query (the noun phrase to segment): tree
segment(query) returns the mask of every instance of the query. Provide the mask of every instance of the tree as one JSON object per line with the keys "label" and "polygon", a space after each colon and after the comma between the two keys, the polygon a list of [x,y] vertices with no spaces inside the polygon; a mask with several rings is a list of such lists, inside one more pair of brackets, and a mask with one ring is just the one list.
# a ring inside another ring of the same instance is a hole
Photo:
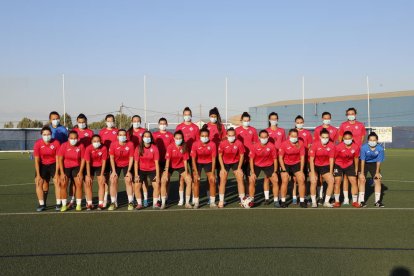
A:
{"label": "tree", "polygon": [[12,121],[8,121],[10,122],[6,122],[4,125],[4,128],[14,128],[14,123]]}
{"label": "tree", "polygon": [[122,128],[126,129],[130,127],[131,123],[131,117],[126,115],[127,114],[117,114],[116,116],[115,114],[115,119],[116,127],[120,129]]}
{"label": "tree", "polygon": [[106,126],[104,118],[103,120],[96,122],[88,123],[88,128],[96,130],[104,128]]}
{"label": "tree", "polygon": [[26,117],[25,117],[17,124],[17,128],[39,128],[43,127],[43,123],[41,121],[37,120],[32,120]]}
{"label": "tree", "polygon": [[63,124],[66,128],[71,129],[73,128],[73,125],[71,116],[67,113],[65,113],[66,117],[65,115],[65,124],[64,121],[64,116],[62,115],[60,119],[60,122],[62,126]]}

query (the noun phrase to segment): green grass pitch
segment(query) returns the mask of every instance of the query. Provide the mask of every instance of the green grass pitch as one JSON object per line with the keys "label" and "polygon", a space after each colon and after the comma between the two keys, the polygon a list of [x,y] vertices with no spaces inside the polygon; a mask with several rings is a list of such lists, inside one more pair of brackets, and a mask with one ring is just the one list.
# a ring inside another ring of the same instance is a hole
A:
{"label": "green grass pitch", "polygon": [[[373,208],[373,193],[369,196],[367,209],[356,209],[345,207],[337,209],[302,209],[291,206],[287,209],[276,209],[261,204],[256,208],[246,210],[239,207],[236,201],[234,179],[228,182],[228,192],[234,193],[225,199],[230,203],[224,210],[211,210],[205,206],[198,210],[186,210],[176,207],[177,189],[176,176],[171,185],[171,206],[163,211],[144,210],[126,211],[124,187],[120,187],[121,208],[114,212],[102,211],[57,213],[53,210],[54,204],[53,184],[51,185],[48,202],[49,210],[40,214],[34,213],[37,203],[33,181],[34,176],[33,161],[25,154],[0,153],[0,275],[51,274],[128,275],[132,274],[211,275],[257,274],[296,275],[391,275],[393,269],[396,276],[407,270],[414,274],[414,172],[413,168],[414,150],[386,149],[386,160],[383,165],[384,209]],[[258,184],[259,199],[262,193]]]}

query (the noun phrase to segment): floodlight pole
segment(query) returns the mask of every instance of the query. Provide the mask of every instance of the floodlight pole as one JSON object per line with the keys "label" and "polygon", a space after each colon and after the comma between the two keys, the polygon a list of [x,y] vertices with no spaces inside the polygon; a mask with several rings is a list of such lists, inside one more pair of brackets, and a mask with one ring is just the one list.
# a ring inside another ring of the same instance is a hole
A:
{"label": "floodlight pole", "polygon": [[225,81],[225,106],[226,122],[226,126],[227,128],[228,120],[228,79],[226,76]]}
{"label": "floodlight pole", "polygon": [[147,122],[147,90],[146,79],[146,75],[144,75],[144,123],[146,128]]}
{"label": "floodlight pole", "polygon": [[368,128],[371,129],[371,122],[370,105],[370,88],[369,77],[367,74],[366,78],[367,92],[367,107],[368,123]]}
{"label": "floodlight pole", "polygon": [[62,89],[63,105],[63,126],[67,127],[66,126],[66,110],[65,93],[65,83],[64,74],[62,74]]}
{"label": "floodlight pole", "polygon": [[305,78],[306,77],[302,76],[302,115],[304,119],[305,117]]}

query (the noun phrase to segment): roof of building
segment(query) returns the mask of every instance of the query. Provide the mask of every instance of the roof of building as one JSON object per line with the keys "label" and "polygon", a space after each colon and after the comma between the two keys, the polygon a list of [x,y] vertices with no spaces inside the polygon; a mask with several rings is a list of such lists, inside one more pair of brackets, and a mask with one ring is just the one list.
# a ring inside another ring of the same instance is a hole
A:
{"label": "roof of building", "polygon": [[[363,100],[367,100],[367,94],[360,94],[356,95],[343,96],[333,97],[315,98],[305,99],[305,104],[323,103],[332,102],[348,101]],[[389,92],[379,93],[374,93],[370,94],[370,99],[381,99],[386,98],[405,97],[414,96],[414,90],[408,90],[406,91]],[[274,102],[257,106],[258,107],[286,106],[287,105],[297,105],[302,104],[302,99],[298,100],[290,100]]]}

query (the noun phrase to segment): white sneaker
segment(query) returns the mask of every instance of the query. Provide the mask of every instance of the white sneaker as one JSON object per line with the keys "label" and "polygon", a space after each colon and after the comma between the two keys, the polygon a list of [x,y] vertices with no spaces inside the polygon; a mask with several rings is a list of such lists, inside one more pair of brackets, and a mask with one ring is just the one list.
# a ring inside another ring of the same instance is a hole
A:
{"label": "white sneaker", "polygon": [[190,203],[186,203],[185,206],[186,209],[192,209],[193,208],[191,204]]}
{"label": "white sneaker", "polygon": [[215,203],[211,203],[210,206],[210,208],[215,209],[219,207],[215,204]]}
{"label": "white sneaker", "polygon": [[166,207],[165,203],[164,205],[163,203],[160,208],[162,210],[164,210]]}
{"label": "white sneaker", "polygon": [[326,201],[323,205],[323,207],[329,208],[333,208],[333,205],[331,203],[327,202]]}
{"label": "white sneaker", "polygon": [[193,209],[198,209],[199,208],[199,204],[197,203],[198,204],[194,204]]}
{"label": "white sneaker", "polygon": [[185,204],[181,201],[179,201],[177,205],[178,206],[183,206]]}
{"label": "white sneaker", "polygon": [[343,205],[349,205],[349,203],[350,205],[349,200],[344,200]]}
{"label": "white sneaker", "polygon": [[319,205],[315,202],[312,202],[312,206],[310,207],[315,208],[319,207],[317,206]]}

